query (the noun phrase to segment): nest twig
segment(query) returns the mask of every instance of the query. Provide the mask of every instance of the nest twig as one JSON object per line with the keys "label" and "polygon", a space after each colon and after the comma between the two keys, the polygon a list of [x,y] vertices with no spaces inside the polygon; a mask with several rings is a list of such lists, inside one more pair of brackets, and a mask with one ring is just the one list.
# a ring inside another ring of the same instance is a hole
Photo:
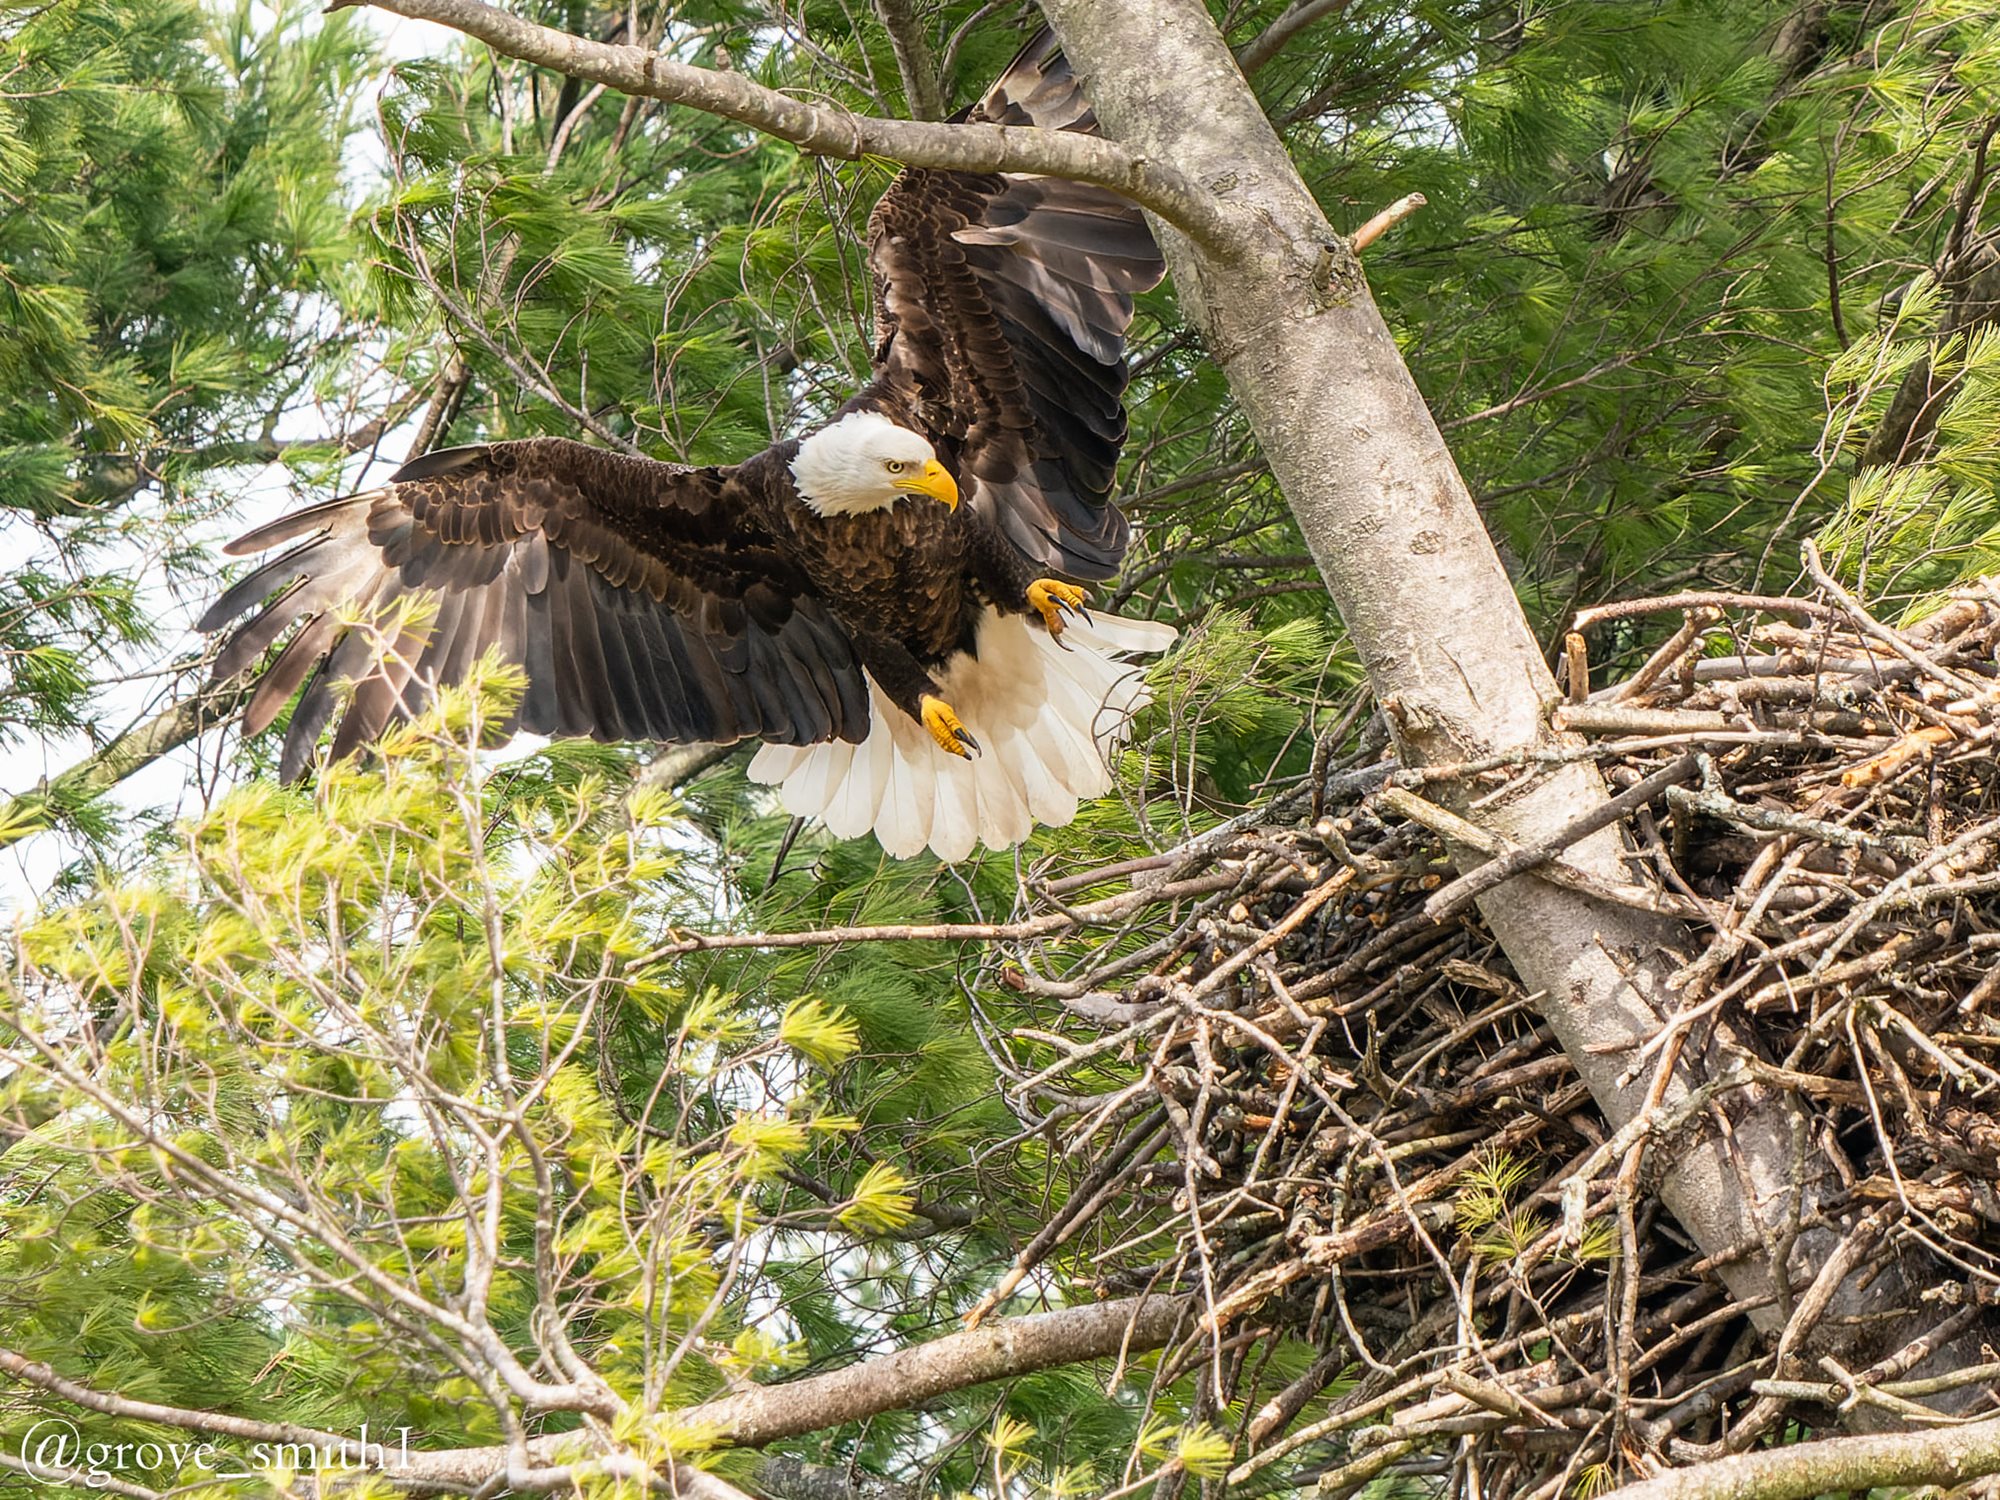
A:
{"label": "nest twig", "polygon": [[[1984,1316],[2000,1275],[2000,812],[1992,747],[2000,716],[2000,594],[1965,596],[1904,631],[1875,620],[1822,575],[1821,597],[1802,601],[1689,596],[1619,609],[1680,612],[1684,623],[1630,679],[1556,711],[1578,745],[1465,767],[1406,770],[1374,753],[1315,759],[1317,818],[1236,825],[1198,852],[1234,880],[1147,913],[1084,969],[1054,981],[1027,963],[1008,977],[1109,1034],[1030,1033],[1058,1057],[1015,1078],[1014,1106],[1097,1163],[1020,1256],[1011,1286],[1063,1246],[1096,1246],[1096,1262],[1129,1268],[1149,1244],[1152,1262],[1106,1281],[1186,1288],[1204,1297],[1203,1335],[1179,1354],[1213,1412],[1240,1411],[1238,1480],[1318,1475],[1321,1494],[1351,1494],[1382,1473],[1478,1474],[1483,1492],[1552,1497],[1618,1477],[1642,1456],[1680,1463],[1745,1448],[1784,1421],[1825,1428],[1859,1405],[1887,1421],[1937,1421],[1993,1408],[1994,1369],[1934,1370],[1925,1361]],[[1640,1151],[1621,1150],[1470,903],[1505,877],[1550,879],[1681,918],[1696,935],[1665,1032],[1727,1024],[1758,1039],[1743,1076],[1796,1094],[1845,1183],[1837,1272],[1893,1258],[1916,1268],[1887,1353],[1861,1371],[1792,1355],[1838,1274],[1796,1291],[1786,1338],[1775,1351],[1653,1195]],[[1447,775],[1496,785],[1580,757],[1600,763],[1657,884],[1612,885],[1560,862],[1582,825],[1545,847],[1503,849],[1420,794]],[[1271,1331],[1316,1343],[1324,1357],[1279,1379],[1267,1367]],[[1141,884],[1184,879],[1192,863],[1164,857],[1094,877]],[[1439,834],[1495,857],[1455,877]]]}

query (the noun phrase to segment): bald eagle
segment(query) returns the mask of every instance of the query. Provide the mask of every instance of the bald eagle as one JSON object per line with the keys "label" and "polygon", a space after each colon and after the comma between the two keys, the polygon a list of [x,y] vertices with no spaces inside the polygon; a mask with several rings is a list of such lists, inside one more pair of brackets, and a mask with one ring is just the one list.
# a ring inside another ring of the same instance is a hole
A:
{"label": "bald eagle", "polygon": [[[435,686],[458,681],[489,647],[524,669],[528,686],[508,728],[608,740],[764,743],[748,774],[779,789],[784,807],[847,838],[873,831],[889,854],[964,859],[978,842],[1004,849],[1111,788],[1103,752],[1147,696],[1129,656],[1166,649],[1171,628],[1087,610],[1084,583],[1112,577],[1128,548],[1129,526],[1111,496],[1126,425],[1124,346],[1135,294],[1159,283],[1164,264],[1138,208],[1108,190],[1056,179],[909,168],[874,208],[867,237],[878,325],[873,379],[821,427],[731,467],[679,466],[548,438],[460,447],[417,457],[377,488],[299,510],[228,544],[235,556],[298,542],[227,589],[198,623],[212,633],[261,604],[218,653],[218,679],[250,669],[296,623],[247,704],[244,732],[261,732],[304,684],[283,743],[281,775],[296,780],[345,694],[330,753],[338,759],[420,709]],[[1044,31],[961,119],[1086,132],[1097,125],[1062,54]],[[422,624],[409,620],[412,597],[436,607]]]}

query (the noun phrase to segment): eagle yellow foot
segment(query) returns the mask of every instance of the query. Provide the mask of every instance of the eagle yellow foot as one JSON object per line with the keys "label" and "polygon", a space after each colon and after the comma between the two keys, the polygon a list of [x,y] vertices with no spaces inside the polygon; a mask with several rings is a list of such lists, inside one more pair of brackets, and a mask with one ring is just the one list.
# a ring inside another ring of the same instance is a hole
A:
{"label": "eagle yellow foot", "polygon": [[1031,583],[1027,591],[1027,600],[1032,607],[1039,612],[1050,634],[1059,640],[1065,627],[1065,614],[1072,611],[1087,620],[1088,613],[1084,606],[1088,598],[1087,591],[1081,587],[1060,580],[1044,578]]}
{"label": "eagle yellow foot", "polygon": [[926,695],[920,699],[921,722],[940,748],[950,754],[968,759],[981,748],[976,740],[965,728],[949,704],[934,696]]}

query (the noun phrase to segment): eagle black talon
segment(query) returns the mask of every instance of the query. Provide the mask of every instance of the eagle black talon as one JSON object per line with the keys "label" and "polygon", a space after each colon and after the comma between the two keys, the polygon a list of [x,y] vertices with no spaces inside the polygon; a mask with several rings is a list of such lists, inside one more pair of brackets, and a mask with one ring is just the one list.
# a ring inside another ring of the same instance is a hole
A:
{"label": "eagle black talon", "polygon": [[1056,579],[1042,578],[1029,585],[1026,594],[1028,604],[1040,614],[1049,633],[1061,644],[1061,636],[1065,627],[1065,616],[1074,615],[1088,623],[1090,616],[1084,606],[1088,596],[1084,588]]}
{"label": "eagle black talon", "polygon": [[982,751],[979,743],[966,729],[948,703],[933,695],[924,695],[920,701],[920,721],[938,746],[947,753],[968,759]]}

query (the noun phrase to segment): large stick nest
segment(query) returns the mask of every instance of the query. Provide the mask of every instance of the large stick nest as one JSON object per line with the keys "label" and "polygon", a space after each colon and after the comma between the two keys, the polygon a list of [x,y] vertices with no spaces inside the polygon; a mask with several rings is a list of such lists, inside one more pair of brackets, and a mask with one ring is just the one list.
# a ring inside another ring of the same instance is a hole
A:
{"label": "large stick nest", "polygon": [[[1067,1008],[1052,1067],[1015,1074],[1013,1103],[1091,1166],[1022,1255],[1010,1284],[1060,1250],[1157,1247],[1144,1275],[1109,1278],[1104,1290],[1180,1289],[1203,1311],[1173,1366],[1197,1371],[1208,1408],[1239,1431],[1238,1483],[1318,1476],[1322,1494],[1349,1494],[1388,1472],[1427,1475],[1450,1491],[1550,1497],[1746,1448],[1787,1432],[1991,1412],[1996,1367],[1970,1364],[2000,1270],[2000,817],[1994,768],[2000,593],[1959,598],[1911,629],[1891,630],[1833,589],[1805,601],[1693,596],[1604,609],[1590,623],[1679,610],[1685,623],[1633,678],[1557,710],[1582,745],[1473,768],[1402,769],[1374,742],[1321,766],[1310,798],[1113,877],[1187,892],[1170,913],[1133,921],[1112,954],[1059,978],[1038,962],[1002,976]],[[1438,832],[1466,833],[1428,794],[1453,781],[1482,793],[1577,757],[1595,761],[1629,803],[1635,861],[1654,877],[1621,886],[1577,874],[1554,849],[1500,851],[1509,866],[1678,917],[1689,935],[1655,1049],[1732,1033],[1750,1042],[1725,1081],[1621,1136],[1609,1128],[1470,901],[1489,874],[1458,878]],[[1838,1175],[1821,1221],[1841,1237],[1844,1264],[1898,1267],[1896,1299],[1867,1338],[1815,1339],[1828,1299],[1796,1284],[1776,1312],[1740,1303],[1654,1195],[1681,1130],[1725,1127],[1724,1094],[1737,1087],[1791,1092],[1808,1128],[1799,1150]],[[1308,1369],[1269,1366],[1279,1331],[1325,1351]],[[1803,1350],[1863,1349],[1865,1369]]]}

